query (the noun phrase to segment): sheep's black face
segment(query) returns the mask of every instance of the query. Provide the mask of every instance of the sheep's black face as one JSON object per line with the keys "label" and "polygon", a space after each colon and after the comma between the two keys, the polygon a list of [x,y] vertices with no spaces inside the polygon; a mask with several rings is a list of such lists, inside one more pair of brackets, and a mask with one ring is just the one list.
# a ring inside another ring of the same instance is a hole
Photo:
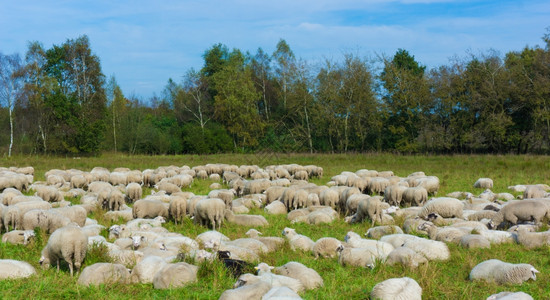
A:
{"label": "sheep's black face", "polygon": [[230,252],[228,251],[218,251],[218,258],[221,259],[229,259],[230,257]]}

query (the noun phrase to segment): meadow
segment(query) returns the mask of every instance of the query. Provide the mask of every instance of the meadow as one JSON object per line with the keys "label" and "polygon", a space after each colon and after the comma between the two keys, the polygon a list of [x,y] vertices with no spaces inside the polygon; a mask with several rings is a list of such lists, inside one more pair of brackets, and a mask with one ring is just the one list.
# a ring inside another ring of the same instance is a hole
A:
{"label": "meadow", "polygon": [[[428,175],[438,176],[441,184],[438,196],[455,191],[469,191],[477,195],[484,190],[473,188],[473,183],[480,177],[491,177],[495,183],[493,192],[510,192],[506,187],[517,184],[550,183],[550,156],[504,156],[490,155],[408,156],[385,154],[232,154],[201,156],[132,156],[110,153],[97,157],[83,157],[23,156],[0,159],[0,166],[33,166],[35,170],[35,180],[44,180],[44,173],[51,169],[68,169],[72,168],[88,171],[97,165],[111,170],[116,167],[125,167],[142,170],[170,165],[187,165],[191,167],[208,163],[251,164],[264,165],[295,163],[302,165],[314,164],[324,168],[324,177],[310,181],[319,184],[326,184],[331,177],[343,171],[354,171],[365,169],[382,171],[391,170],[398,176],[405,176],[416,171],[423,171]],[[489,249],[465,249],[450,243],[451,259],[444,262],[431,262],[416,269],[379,264],[373,269],[343,267],[334,259],[315,259],[311,253],[293,252],[287,245],[280,251],[262,256],[260,260],[276,267],[290,261],[298,261],[317,271],[324,278],[324,287],[302,293],[303,299],[366,299],[374,284],[390,278],[407,276],[416,280],[423,289],[423,299],[486,299],[489,295],[503,291],[523,291],[538,299],[550,299],[550,246],[528,250],[517,244],[494,245]],[[53,268],[42,270],[39,265],[40,252],[47,241],[47,236],[40,234],[35,242],[26,246],[0,243],[0,257],[27,261],[37,269],[37,275],[27,279],[0,281],[0,291],[4,299],[94,298],[99,299],[217,299],[224,290],[231,288],[235,281],[219,262],[201,264],[197,282],[183,288],[168,290],[154,290],[151,284],[105,285],[97,287],[81,287],[76,284],[77,276],[71,277],[65,267],[59,273]],[[467,277],[471,269],[481,261],[496,258],[513,263],[529,263],[540,271],[536,281],[529,281],[519,285],[500,286],[492,283],[468,281]],[[291,227],[315,240],[328,236],[343,240],[347,232],[352,230],[362,235],[370,226],[369,222],[351,225],[344,222],[342,218],[330,224],[319,225],[291,224],[285,217],[265,214],[260,208],[250,212],[264,215],[271,225],[260,229],[264,236],[280,236],[283,227]],[[164,224],[169,230],[179,232],[192,238],[208,229],[194,224],[187,218],[184,223],[176,225],[171,221]],[[232,239],[243,237],[248,228],[225,223],[220,231]],[[196,180],[191,187],[183,190],[207,195],[211,180]],[[108,259],[99,248],[88,253],[84,266]],[[91,215],[107,227],[113,224],[103,221],[101,211]],[[145,194],[150,193],[150,189],[145,189]]]}

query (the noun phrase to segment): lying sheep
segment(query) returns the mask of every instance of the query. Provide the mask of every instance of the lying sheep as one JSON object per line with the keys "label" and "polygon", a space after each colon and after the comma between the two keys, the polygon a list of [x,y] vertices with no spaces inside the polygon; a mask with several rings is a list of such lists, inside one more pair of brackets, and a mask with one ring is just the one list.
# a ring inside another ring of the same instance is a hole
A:
{"label": "lying sheep", "polygon": [[403,277],[401,278],[392,278],[379,283],[374,286],[370,294],[371,299],[379,299],[384,300],[397,299],[418,300],[422,300],[422,289],[418,283],[414,279],[407,277]]}
{"label": "lying sheep", "polygon": [[363,248],[368,249],[374,254],[377,259],[384,260],[386,259],[390,252],[394,250],[394,247],[390,244],[383,241],[372,240],[366,239],[362,239],[356,232],[350,231],[345,235],[345,240],[351,247],[358,248]]}
{"label": "lying sheep", "polygon": [[270,237],[272,236],[264,237],[263,237],[258,236],[263,234],[255,229],[249,229],[245,234],[251,238],[257,239],[258,240],[266,245],[269,251],[270,252],[275,251],[282,247],[286,241],[282,238],[278,237]]}
{"label": "lying sheep", "polygon": [[527,228],[523,227],[519,227],[517,230],[517,241],[528,249],[531,249],[544,246],[550,245],[550,231],[540,232],[529,232]]}
{"label": "lying sheep", "polygon": [[157,272],[161,270],[167,263],[163,258],[156,256],[148,256],[136,264],[132,270],[130,277],[130,282],[135,283],[152,283],[153,279]]}
{"label": "lying sheep", "polygon": [[546,197],[546,191],[541,186],[535,185],[528,185],[525,190],[523,194],[523,199],[538,198],[542,198]]}
{"label": "lying sheep", "polygon": [[226,209],[225,212],[225,219],[230,223],[231,223],[243,226],[252,227],[258,227],[265,226],[269,225],[268,221],[263,216],[259,215],[235,214],[230,210]]}
{"label": "lying sheep", "polygon": [[61,228],[52,233],[45,248],[42,251],[40,262],[43,268],[48,268],[51,263],[53,262],[57,263],[57,269],[59,272],[59,263],[61,259],[65,260],[69,266],[71,276],[73,276],[73,267],[78,272],[83,261],[86,255],[88,240],[88,238],[78,226],[69,225]]}
{"label": "lying sheep", "polygon": [[468,234],[461,237],[459,243],[462,247],[467,248],[486,248],[486,249],[490,248],[490,241],[485,237],[481,235],[477,234]]}
{"label": "lying sheep", "polygon": [[320,256],[324,258],[334,258],[337,254],[337,248],[343,244],[337,239],[330,237],[323,237],[316,241],[312,247],[312,252],[317,260]]}
{"label": "lying sheep", "polygon": [[28,263],[24,261],[21,261],[9,259],[0,259],[0,280],[9,279],[13,279],[26,278],[36,274],[36,269]]}
{"label": "lying sheep", "polygon": [[421,264],[427,263],[427,259],[422,255],[411,249],[407,247],[398,247],[389,253],[389,254],[385,262],[387,265],[391,265],[400,264],[410,268],[417,268]]}
{"label": "lying sheep", "polygon": [[269,214],[279,215],[280,214],[285,214],[287,213],[287,209],[286,207],[281,201],[277,200],[278,201],[273,201],[273,202],[269,204],[264,207],[264,211]]}
{"label": "lying sheep", "polygon": [[530,295],[523,292],[500,292],[500,293],[489,296],[486,300],[532,300],[534,299]]}
{"label": "lying sheep", "polygon": [[531,264],[512,264],[496,259],[491,259],[480,263],[472,269],[469,275],[469,280],[484,280],[488,282],[494,282],[498,284],[520,284],[530,279],[536,280],[536,273],[540,273]]}
{"label": "lying sheep", "polygon": [[126,267],[120,264],[104,263],[95,263],[95,264],[85,267],[82,271],[77,282],[80,286],[89,286],[91,285],[98,286],[101,284],[114,284],[118,283],[123,284],[129,283],[130,274]]}
{"label": "lying sheep", "polygon": [[261,272],[261,275],[257,276],[249,273],[244,274],[240,276],[234,286],[235,288],[243,286],[257,283],[259,281],[269,282],[272,286],[284,286],[288,287],[294,291],[298,293],[302,292],[304,289],[304,287],[299,280],[290,277],[274,274],[267,272]]}
{"label": "lying sheep", "polygon": [[450,259],[450,252],[447,246],[444,242],[436,241],[417,237],[413,239],[409,239],[404,242],[403,246],[411,249],[424,256],[429,260],[440,260],[442,261]]}
{"label": "lying sheep", "polygon": [[153,279],[153,285],[155,289],[161,289],[178,288],[197,281],[197,277],[198,267],[184,262],[179,262],[181,263],[169,264],[166,265],[156,273]]}
{"label": "lying sheep", "polygon": [[305,251],[311,251],[312,247],[313,247],[314,243],[310,238],[304,235],[298,234],[297,234],[295,229],[289,228],[287,227],[283,229],[282,235],[284,236],[288,239],[291,249],[294,250],[299,249]]}
{"label": "lying sheep", "polygon": [[378,226],[370,228],[369,228],[365,234],[368,238],[375,239],[379,239],[384,236],[386,235],[393,234],[402,234],[403,230],[398,226],[394,225],[385,225],[383,226]]}
{"label": "lying sheep", "polygon": [[351,248],[341,245],[337,248],[338,256],[338,262],[344,266],[348,265],[362,267],[367,267],[371,269],[375,266],[376,255],[370,249],[364,248]]}
{"label": "lying sheep", "polygon": [[324,282],[321,276],[315,270],[304,265],[298,262],[291,261],[279,267],[274,268],[273,272],[277,274],[290,277],[298,280],[302,283],[306,290],[314,289],[323,286]]}
{"label": "lying sheep", "polygon": [[260,280],[252,284],[248,284],[242,285],[236,288],[227,290],[222,293],[219,300],[232,300],[255,299],[261,299],[272,287],[271,283],[264,281]]}
{"label": "lying sheep", "polygon": [[5,243],[18,244],[27,245],[30,241],[31,239],[35,238],[35,234],[34,230],[14,230],[4,234],[2,237],[2,242]]}

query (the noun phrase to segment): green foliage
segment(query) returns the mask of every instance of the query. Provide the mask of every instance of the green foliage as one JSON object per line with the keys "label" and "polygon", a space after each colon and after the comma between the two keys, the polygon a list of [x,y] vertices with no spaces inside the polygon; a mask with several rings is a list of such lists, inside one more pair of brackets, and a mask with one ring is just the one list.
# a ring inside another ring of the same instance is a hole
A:
{"label": "green foliage", "polygon": [[224,127],[218,124],[212,123],[207,124],[204,129],[197,125],[188,123],[183,126],[182,131],[183,148],[185,153],[208,154],[230,152],[233,148],[233,143],[231,138],[226,131]]}

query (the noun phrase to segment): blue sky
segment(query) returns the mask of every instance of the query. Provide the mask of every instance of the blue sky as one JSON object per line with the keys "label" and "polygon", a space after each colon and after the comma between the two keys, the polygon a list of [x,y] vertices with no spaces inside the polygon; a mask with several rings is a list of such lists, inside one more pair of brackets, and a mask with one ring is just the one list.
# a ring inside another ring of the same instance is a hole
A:
{"label": "blue sky", "polygon": [[470,53],[479,54],[493,48],[502,54],[528,46],[542,45],[542,38],[550,24],[550,0],[516,0],[488,1],[466,0],[340,0],[336,1],[322,0],[311,1],[289,0],[267,1],[255,0],[137,1],[117,0],[113,1],[95,0],[91,1],[29,0],[22,1],[0,0],[0,51],[5,54],[18,53],[24,55],[29,41],[40,41],[47,48],[84,34],[89,37],[93,52],[100,57],[103,71],[106,76],[115,75],[126,96],[134,95],[146,99],[161,92],[169,78],[179,81],[189,68],[202,68],[202,54],[214,44],[219,43],[253,53],[260,47],[271,54],[280,38],[285,39],[296,55],[311,62],[341,58],[343,53],[351,52],[362,56],[393,55],[398,48],[406,49],[421,63],[430,68],[449,63],[449,58],[457,55],[463,57]]}

